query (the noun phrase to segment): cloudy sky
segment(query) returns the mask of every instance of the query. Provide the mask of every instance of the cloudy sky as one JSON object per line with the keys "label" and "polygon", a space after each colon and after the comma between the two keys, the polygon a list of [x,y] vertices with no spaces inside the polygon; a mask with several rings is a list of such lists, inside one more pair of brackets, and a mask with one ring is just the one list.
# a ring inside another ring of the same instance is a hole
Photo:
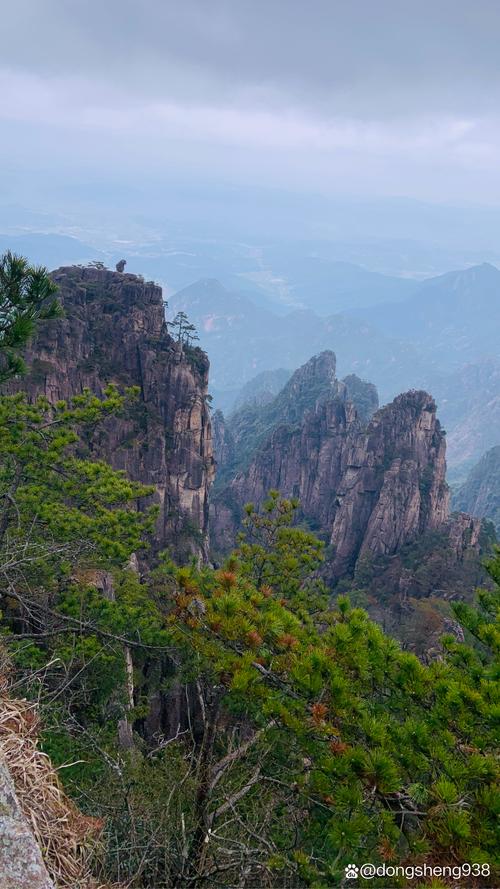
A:
{"label": "cloudy sky", "polygon": [[149,186],[169,182],[254,187],[372,198],[402,196],[434,202],[499,206],[500,66],[498,59],[500,7],[498,0],[245,0],[14,0],[3,4],[0,73],[0,154],[5,182],[28,191],[42,182],[54,189],[107,181]]}

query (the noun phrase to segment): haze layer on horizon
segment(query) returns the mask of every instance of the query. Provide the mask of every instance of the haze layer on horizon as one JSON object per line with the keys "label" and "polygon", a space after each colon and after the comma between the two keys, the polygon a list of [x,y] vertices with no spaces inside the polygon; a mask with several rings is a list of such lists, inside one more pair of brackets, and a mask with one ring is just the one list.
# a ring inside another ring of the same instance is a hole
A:
{"label": "haze layer on horizon", "polygon": [[3,48],[0,70],[2,91],[0,156],[3,168],[2,202],[71,214],[128,213],[153,217],[176,216],[187,224],[199,217],[232,219],[236,230],[246,209],[258,230],[260,211],[265,229],[273,199],[281,208],[276,219],[303,215],[320,220],[317,234],[338,235],[341,224],[335,217],[330,233],[327,224],[331,202],[336,202],[338,220],[348,205],[347,216],[370,209],[367,229],[376,224],[377,208],[385,207],[395,231],[417,212],[425,231],[426,205],[433,205],[432,226],[448,225],[450,206],[467,207],[482,218],[477,246],[491,247],[496,237],[500,200],[498,153],[500,122],[498,40],[500,33],[500,6],[496,0],[407,2],[403,0],[317,0],[309,5],[299,0],[182,0],[110,0],[75,4],[59,0],[19,0],[3,9]]}

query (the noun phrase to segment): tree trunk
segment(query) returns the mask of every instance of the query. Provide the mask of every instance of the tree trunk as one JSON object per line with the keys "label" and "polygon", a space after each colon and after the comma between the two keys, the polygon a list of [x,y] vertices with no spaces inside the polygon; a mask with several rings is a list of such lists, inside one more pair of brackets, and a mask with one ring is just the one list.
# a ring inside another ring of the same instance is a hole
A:
{"label": "tree trunk", "polygon": [[189,870],[192,877],[202,878],[208,851],[210,822],[209,812],[211,775],[211,769],[213,762],[213,753],[219,716],[221,695],[219,690],[214,690],[212,700],[205,710],[205,729],[197,764],[197,787],[195,803],[195,826],[189,852]]}
{"label": "tree trunk", "polygon": [[119,720],[118,727],[118,734],[120,745],[125,749],[130,749],[134,747],[133,732],[132,724],[128,717],[129,712],[134,708],[134,691],[133,668],[133,662],[131,652],[129,646],[125,644],[124,651],[126,674],[126,714],[123,719]]}

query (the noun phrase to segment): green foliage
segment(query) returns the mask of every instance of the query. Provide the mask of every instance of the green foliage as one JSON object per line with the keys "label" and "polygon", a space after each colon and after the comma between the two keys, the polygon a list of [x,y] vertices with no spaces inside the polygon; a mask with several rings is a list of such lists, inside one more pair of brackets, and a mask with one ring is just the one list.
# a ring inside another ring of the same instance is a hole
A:
{"label": "green foliage", "polygon": [[[124,645],[132,628],[146,638],[151,638],[149,600],[134,593],[137,603],[133,607],[120,573],[130,556],[144,545],[144,534],[151,529],[155,513],[137,511],[137,500],[151,493],[152,489],[133,482],[103,462],[83,458],[79,453],[100,423],[124,407],[125,399],[111,386],[102,400],[86,392],[71,401],[50,405],[44,397],[30,404],[23,393],[0,397],[0,555],[3,583],[0,627],[5,639],[11,639],[10,654],[28,687],[44,664],[52,664],[45,677],[52,694],[61,681],[81,698],[90,697],[93,711],[123,683]],[[108,585],[117,587],[112,599],[97,592],[95,585],[102,576]]]}
{"label": "green foliage", "polygon": [[15,255],[9,251],[0,258],[0,384],[25,370],[25,365],[20,353],[32,335],[38,322],[56,317],[61,313],[60,306],[54,296],[58,289],[51,280],[45,268],[30,266],[26,259]]}
{"label": "green foliage", "polygon": [[[473,648],[448,637],[446,661],[436,661],[427,666],[388,639],[363,611],[351,608],[346,598],[340,598],[334,611],[308,613],[306,601],[294,606],[309,563],[313,568],[320,557],[308,535],[287,537],[293,505],[272,493],[261,515],[248,508],[251,542],[244,541],[222,571],[178,575],[177,607],[169,619],[179,647],[221,685],[224,709],[267,733],[267,754],[262,754],[260,782],[276,778],[277,750],[281,751],[278,775],[294,792],[287,802],[291,824],[295,808],[299,812],[295,849],[302,855],[304,884],[340,879],[344,865],[355,857],[377,862],[394,859],[418,861],[425,849],[438,861],[493,859],[496,845],[497,778],[498,648],[498,624],[494,624],[500,593],[481,593],[479,608],[457,606],[456,611],[479,644]],[[268,827],[267,839],[279,850],[286,839],[279,819]],[[500,556],[489,565],[490,576],[499,581]],[[253,817],[265,817],[258,804],[254,801]],[[288,546],[296,552],[293,564],[288,563]],[[189,606],[196,599],[197,611]],[[285,867],[294,869],[289,858]]]}
{"label": "green foliage", "polygon": [[195,341],[199,340],[195,326],[190,322],[185,312],[178,311],[172,322],[167,322],[167,327],[170,327],[178,342],[180,342],[189,347]]}
{"label": "green foliage", "polygon": [[247,504],[243,521],[244,532],[239,535],[236,555],[241,561],[241,569],[257,587],[270,586],[276,595],[291,599],[296,606],[299,599],[311,610],[318,596],[322,597],[321,605],[325,605],[326,589],[315,573],[324,559],[324,545],[312,533],[294,524],[299,504],[297,499],[281,499],[277,491],[272,490],[263,505],[261,512],[257,512],[252,504]]}
{"label": "green foliage", "polygon": [[[318,572],[325,554],[323,544],[297,523],[298,503],[271,491],[260,512],[249,504],[237,549],[220,569],[193,564],[179,568],[164,556],[157,570],[142,578],[126,564],[154,517],[136,512],[136,500],[149,492],[100,461],[89,460],[89,443],[97,424],[123,407],[123,399],[112,388],[101,401],[87,392],[69,404],[28,403],[22,394],[0,399],[0,539],[4,579],[3,626],[18,684],[42,703],[44,742],[71,794],[83,810],[106,819],[94,869],[99,880],[157,889],[173,885],[238,885],[244,877],[250,885],[338,886],[350,861],[433,863],[494,860],[497,843],[498,656],[499,552],[487,567],[495,589],[479,591],[478,604],[454,603],[465,633],[443,638],[443,656],[427,664],[405,651],[342,594],[330,605]],[[145,724],[160,704],[179,719],[166,735],[160,718],[153,733]],[[126,751],[120,740],[126,727],[129,741]]]}
{"label": "green foliage", "polygon": [[83,436],[123,406],[125,399],[111,386],[102,400],[87,391],[73,399],[71,403],[62,402],[52,405],[43,397],[31,405],[23,393],[0,398],[0,498],[2,506],[0,520],[0,545],[10,552],[28,546],[32,560],[39,551],[41,560],[56,561],[62,569],[64,551],[88,555],[92,563],[121,563],[141,545],[144,532],[151,525],[152,515],[137,513],[134,507],[138,498],[151,493],[152,489],[130,481],[124,473],[115,471],[103,461],[83,459],[78,453]]}

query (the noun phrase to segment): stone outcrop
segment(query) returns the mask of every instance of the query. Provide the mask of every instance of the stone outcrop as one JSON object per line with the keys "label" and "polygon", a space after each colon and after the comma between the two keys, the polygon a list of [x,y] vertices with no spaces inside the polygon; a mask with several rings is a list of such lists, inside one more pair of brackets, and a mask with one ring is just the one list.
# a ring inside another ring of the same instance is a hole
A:
{"label": "stone outcrop", "polygon": [[91,877],[91,862],[94,846],[104,826],[103,820],[82,813],[65,794],[58,772],[47,755],[39,747],[40,722],[37,705],[25,699],[18,699],[10,695],[5,663],[5,652],[0,651],[0,889],[97,889],[97,885]]}
{"label": "stone outcrop", "polygon": [[454,508],[463,510],[475,516],[487,518],[493,522],[498,533],[500,533],[500,444],[487,451],[473,468],[464,483],[454,494],[452,503]]}
{"label": "stone outcrop", "polygon": [[338,484],[330,539],[335,548],[333,571],[337,576],[354,567],[357,560],[368,554],[391,555],[411,539],[442,524],[448,516],[449,493],[445,480],[445,440],[436,417],[435,402],[424,392],[413,391],[400,396],[376,414],[361,435],[347,436],[340,462],[341,477]]}
{"label": "stone outcrop", "polygon": [[235,457],[235,445],[234,438],[227,424],[221,411],[217,410],[213,415],[212,420],[212,432],[213,450],[217,468],[229,466],[233,464]]}
{"label": "stone outcrop", "polygon": [[354,404],[359,418],[363,421],[367,422],[373,415],[379,407],[379,402],[378,393],[375,385],[362,380],[356,374],[350,374],[344,378],[342,382],[345,387],[346,395],[346,399]]}
{"label": "stone outcrop", "polygon": [[[378,395],[375,387],[352,374],[341,382],[336,377],[336,355],[331,351],[327,350],[315,356],[293,374],[275,398],[260,404],[257,400],[244,404],[224,422],[219,417],[216,456],[218,465],[217,482],[218,488],[238,471],[247,468],[256,450],[278,426],[285,424],[289,427],[299,427],[308,412],[314,409],[319,403],[336,398],[355,405],[360,418],[367,419],[378,406]],[[220,447],[223,438],[226,443],[231,442],[231,447]]]}
{"label": "stone outcrop", "polygon": [[165,321],[161,287],[136,276],[92,267],[66,267],[53,273],[64,310],[64,318],[43,325],[25,357],[31,372],[18,383],[32,397],[42,393],[51,401],[68,398],[86,388],[101,395],[108,383],[115,383],[121,388],[134,386],[139,388],[138,399],[127,416],[114,418],[106,424],[99,440],[91,444],[98,456],[108,460],[115,468],[124,470],[133,479],[156,487],[154,498],[160,509],[154,544],[156,548],[171,547],[179,558],[193,552],[206,557],[208,525],[208,495],[214,471],[209,410],[206,402],[209,364],[207,357],[200,349],[185,348],[170,337]]}
{"label": "stone outcrop", "polygon": [[54,889],[55,885],[50,878],[43,862],[40,850],[19,804],[7,763],[0,757],[0,889],[50,889]]}
{"label": "stone outcrop", "polygon": [[[299,499],[303,515],[332,548],[328,571],[333,581],[354,574],[358,565],[369,559],[392,556],[413,540],[432,531],[445,529],[451,545],[458,552],[478,543],[480,524],[465,515],[455,522],[449,519],[449,493],[445,478],[445,436],[436,417],[436,406],[430,395],[422,391],[411,391],[399,396],[390,404],[377,411],[368,422],[359,416],[346,383],[330,383],[331,396],[320,399],[298,424],[280,423],[254,452],[247,469],[238,472],[214,500],[212,530],[215,549],[222,550],[228,548],[245,502],[261,503],[271,488]],[[310,375],[310,363],[296,373],[305,381]],[[363,395],[370,415],[370,392],[364,388]]]}

